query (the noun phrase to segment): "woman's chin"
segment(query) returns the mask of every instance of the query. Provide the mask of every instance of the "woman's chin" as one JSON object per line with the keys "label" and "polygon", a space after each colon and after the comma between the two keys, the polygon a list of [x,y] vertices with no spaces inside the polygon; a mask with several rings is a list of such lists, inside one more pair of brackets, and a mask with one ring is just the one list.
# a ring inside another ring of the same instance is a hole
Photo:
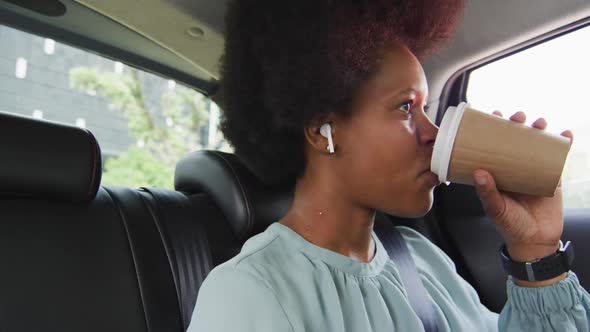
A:
{"label": "woman's chin", "polygon": [[424,203],[419,212],[419,217],[423,217],[425,215],[432,209],[434,200],[433,197],[433,191],[430,191],[428,196]]}
{"label": "woman's chin", "polygon": [[430,210],[430,208],[426,208],[424,209],[417,210],[407,213],[409,214],[402,216],[405,218],[409,218],[414,219],[424,217]]}
{"label": "woman's chin", "polygon": [[433,198],[433,192],[432,190],[421,197],[417,197],[415,201],[409,204],[411,208],[409,209],[407,218],[418,218],[422,217],[428,213],[432,208],[434,199]]}
{"label": "woman's chin", "polygon": [[405,218],[418,218],[422,217],[428,213],[432,209],[433,203],[432,194],[429,199],[418,200],[410,203],[402,208],[394,209],[389,210],[391,211],[384,211],[391,215],[400,217]]}
{"label": "woman's chin", "polygon": [[[428,190],[423,189],[419,191],[407,192],[406,193],[401,200],[389,200],[380,204],[372,205],[377,209],[390,215],[405,218],[419,218],[424,216],[432,209],[434,201],[434,188]],[[395,194],[388,194],[389,197],[399,196]]]}

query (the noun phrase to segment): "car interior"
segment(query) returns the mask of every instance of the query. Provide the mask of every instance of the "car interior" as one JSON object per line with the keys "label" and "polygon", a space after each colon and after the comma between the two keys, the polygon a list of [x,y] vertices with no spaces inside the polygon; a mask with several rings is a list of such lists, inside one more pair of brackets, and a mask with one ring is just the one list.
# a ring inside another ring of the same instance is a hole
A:
{"label": "car interior", "polygon": [[[192,151],[177,160],[173,177],[174,188],[113,186],[102,184],[104,160],[100,142],[91,129],[13,114],[0,108],[0,194],[0,331],[185,331],[189,324],[200,286],[210,270],[236,255],[245,241],[281,218],[289,207],[294,188],[266,186],[233,153],[206,149]],[[0,0],[0,22],[4,26],[60,42],[178,82],[221,104],[220,96],[216,95],[219,84],[219,62],[223,49],[225,0],[147,0],[143,1],[51,0],[44,1]],[[465,101],[470,73],[478,67],[590,25],[590,2],[586,0],[551,0],[499,1],[467,0],[462,22],[452,40],[443,49],[423,62],[429,82],[429,117],[439,125],[446,107]],[[416,229],[441,248],[453,260],[460,275],[475,288],[483,304],[493,311],[500,312],[506,300],[506,278],[498,254],[502,240],[484,213],[473,187],[455,184],[436,188],[434,208],[424,218],[410,219],[388,216],[391,222]],[[590,287],[590,266],[584,263],[586,253],[590,254],[590,208],[566,208],[563,239],[574,243],[576,255],[573,268],[585,288]]]}

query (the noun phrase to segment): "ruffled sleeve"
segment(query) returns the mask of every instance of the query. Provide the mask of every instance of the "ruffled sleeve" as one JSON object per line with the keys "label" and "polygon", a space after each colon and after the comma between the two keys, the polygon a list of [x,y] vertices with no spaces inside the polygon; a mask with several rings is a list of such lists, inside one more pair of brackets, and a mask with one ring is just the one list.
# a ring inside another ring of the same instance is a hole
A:
{"label": "ruffled sleeve", "polygon": [[590,331],[590,296],[580,285],[577,277],[574,272],[569,272],[567,278],[551,286],[535,288],[519,287],[510,277],[507,282],[507,290],[508,300],[500,315],[498,324],[500,331]]}

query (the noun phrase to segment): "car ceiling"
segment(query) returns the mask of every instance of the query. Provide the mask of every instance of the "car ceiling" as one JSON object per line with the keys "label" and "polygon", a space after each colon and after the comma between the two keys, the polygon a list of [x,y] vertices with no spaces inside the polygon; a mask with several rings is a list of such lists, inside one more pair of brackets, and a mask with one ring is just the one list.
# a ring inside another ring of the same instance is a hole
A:
{"label": "car ceiling", "polygon": [[[0,20],[5,24],[46,36],[109,56],[171,78],[192,86],[208,95],[214,95],[219,77],[218,63],[223,49],[223,19],[227,0],[61,0],[67,9],[66,15],[58,17],[47,17],[0,0]],[[440,52],[423,61],[425,70],[430,84],[430,105],[436,105],[445,85],[454,74],[483,61],[497,57],[513,49],[559,32],[565,26],[578,25],[590,19],[590,0],[494,0],[466,0],[466,8],[463,20],[454,37]]]}

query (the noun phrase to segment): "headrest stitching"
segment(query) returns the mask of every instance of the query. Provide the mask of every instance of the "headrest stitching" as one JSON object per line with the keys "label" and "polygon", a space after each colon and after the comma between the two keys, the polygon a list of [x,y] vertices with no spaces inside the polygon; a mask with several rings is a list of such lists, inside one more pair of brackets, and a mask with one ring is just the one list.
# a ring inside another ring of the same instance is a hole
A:
{"label": "headrest stitching", "polygon": [[93,135],[87,130],[86,131],[90,136],[92,147],[92,171],[90,185],[88,191],[88,195],[87,193],[88,198],[92,197],[92,195],[93,189],[95,185],[94,183],[96,179],[97,157],[98,152],[97,150],[96,141]]}

